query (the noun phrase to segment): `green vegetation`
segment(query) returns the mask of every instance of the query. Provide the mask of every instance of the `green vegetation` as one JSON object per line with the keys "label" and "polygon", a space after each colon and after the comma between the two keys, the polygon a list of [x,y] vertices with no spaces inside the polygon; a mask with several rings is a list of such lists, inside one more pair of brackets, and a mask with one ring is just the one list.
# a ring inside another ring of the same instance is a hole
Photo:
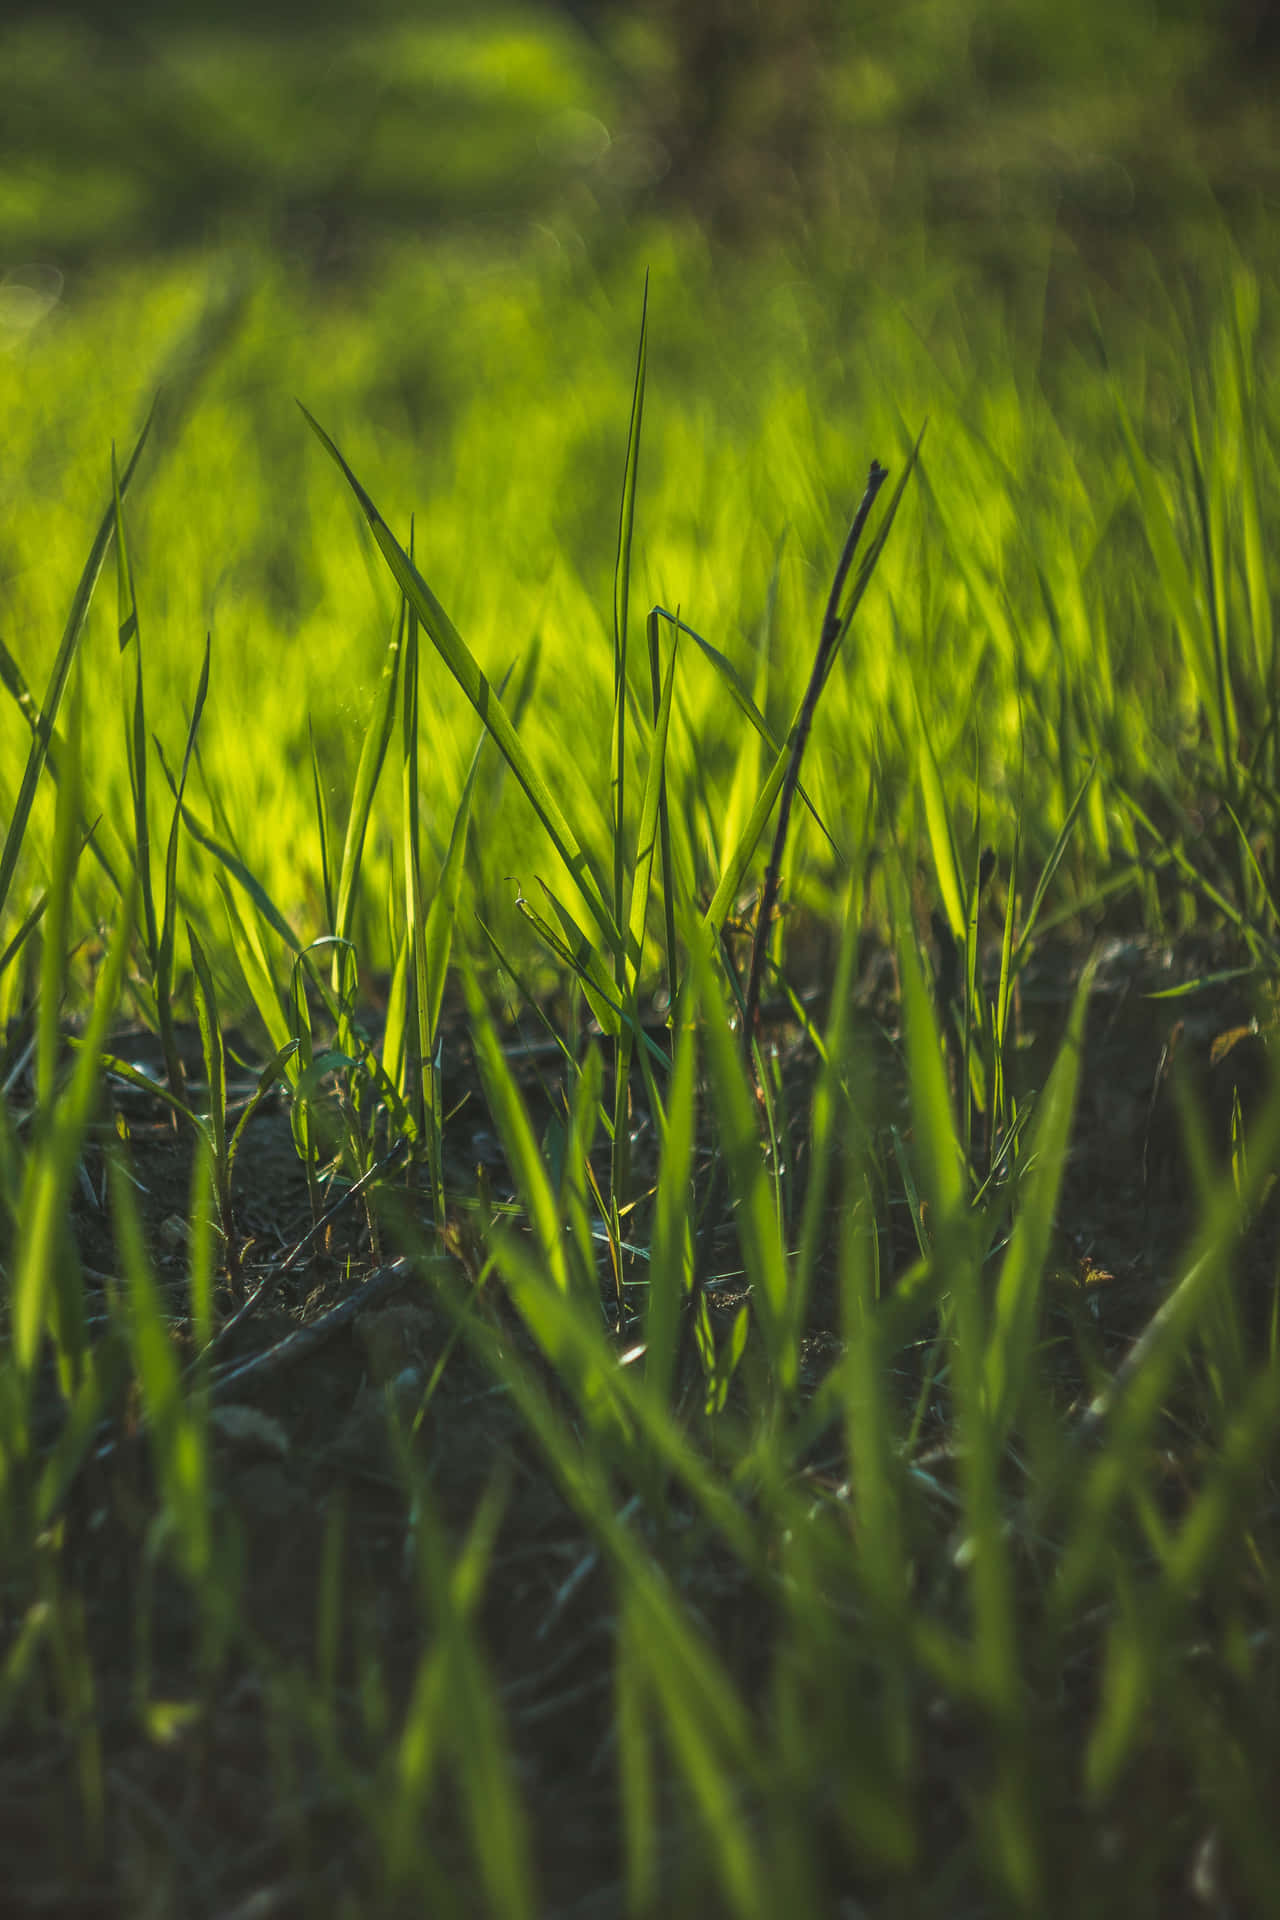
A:
{"label": "green vegetation", "polygon": [[[642,177],[583,188],[591,106],[668,145],[697,51],[660,4],[581,32],[533,14],[421,34],[389,7],[363,58],[411,98],[418,70],[457,111],[457,190],[424,244],[399,230],[421,157],[393,112],[342,175],[356,256],[330,272],[304,216],[327,179],[286,165],[332,88],[355,94],[356,51],[308,49],[273,132],[242,91],[267,212],[236,226],[223,163],[147,67],[97,268],[10,277],[0,378],[6,501],[0,536],[0,1842],[8,1881],[32,1911],[546,1914],[1270,1911],[1275,1903],[1280,1312],[1275,1259],[1280,1090],[1274,1068],[1280,716],[1273,540],[1280,486],[1276,281],[1265,214],[1205,196],[1165,248],[1085,251],[1033,192],[971,245],[922,185],[990,88],[992,140],[1024,186],[1028,154],[999,75],[1036,76],[1030,5],[982,34],[942,7],[893,63],[874,39],[833,61],[805,166],[838,210],[880,164],[837,161],[840,126],[918,128],[895,207],[844,222],[787,231],[772,170],[801,167],[767,85],[671,150],[715,189],[668,207]],[[148,119],[163,110],[186,128],[171,208],[202,204],[218,237],[138,251]],[[1121,152],[1138,110],[1118,58],[1139,30],[1112,8],[1109,91],[1085,53],[1055,111]],[[163,43],[219,125],[246,69],[215,35]],[[12,42],[36,82],[89,31],[32,22]],[[50,232],[53,215],[9,160],[10,236]],[[481,225],[529,139],[542,155],[506,224]],[[1189,10],[1158,69],[1174,91],[1208,32]],[[517,96],[486,146],[469,115],[496,75]],[[970,52],[969,86],[942,112],[947,22]],[[744,114],[763,170],[731,192]],[[776,225],[730,245],[745,202]],[[68,213],[62,258],[95,251]],[[805,45],[811,10],[778,9]]]}

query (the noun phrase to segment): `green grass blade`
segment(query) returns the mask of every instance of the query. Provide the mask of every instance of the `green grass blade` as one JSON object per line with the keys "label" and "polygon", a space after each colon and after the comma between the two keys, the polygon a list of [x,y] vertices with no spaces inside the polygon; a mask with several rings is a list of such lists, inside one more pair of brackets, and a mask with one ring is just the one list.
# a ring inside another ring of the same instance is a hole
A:
{"label": "green grass blade", "polygon": [[[118,648],[126,680],[125,703],[125,733],[129,779],[133,802],[134,830],[133,863],[139,879],[147,957],[154,974],[158,971],[159,938],[151,868],[150,831],[147,798],[147,737],[140,623],[132,567],[129,553],[115,448],[113,443],[111,457],[117,575]],[[132,645],[132,701],[128,691],[128,664],[124,657]]]}
{"label": "green grass blade", "polygon": [[407,607],[402,603],[397,623],[386,653],[373,711],[363,739],[345,835],[337,895],[337,919],[333,930],[341,941],[351,940],[356,894],[372,808],[394,724],[396,694],[405,633]]}
{"label": "green grass blade", "polygon": [[673,1384],[680,1321],[694,1282],[694,1252],[692,1222],[696,1211],[693,1175],[697,1071],[697,1025],[690,1006],[681,1007],[655,1199],[649,1269],[649,1289],[645,1322],[645,1382],[657,1403],[665,1406]]}
{"label": "green grass blade", "polygon": [[1013,958],[1013,972],[1018,972],[1032,941],[1043,903],[1070,839],[1075,823],[1095,775],[1098,762],[1093,760],[1074,796],[1039,878],[1019,936]]}
{"label": "green grass blade", "polygon": [[[625,914],[626,780],[626,719],[628,695],[628,607],[635,506],[647,360],[647,326],[648,276],[646,272],[640,332],[625,461],[614,578],[614,694],[612,756],[613,760],[614,924],[622,926]],[[619,992],[623,991],[627,955],[620,950],[617,955]]]}
{"label": "green grass blade", "polygon": [[930,726],[926,723],[917,690],[915,700],[918,745],[917,770],[925,808],[927,830],[940,892],[952,936],[959,946],[966,941],[968,915],[966,906],[967,890],[962,879],[955,842]]}
{"label": "green grass blade", "polygon": [[172,1000],[174,980],[174,951],[177,903],[177,863],[183,811],[183,799],[195,743],[208,694],[211,648],[211,638],[207,637],[174,803],[166,851],[164,900],[158,948],[155,957],[155,988],[161,1040],[171,1088],[180,1097],[183,1087],[183,1073],[172,1020]]}
{"label": "green grass blade", "polygon": [[[65,687],[82,633],[92,596],[115,528],[115,503],[114,496],[102,519],[77,586],[43,700],[38,727],[30,747],[22,779],[0,853],[0,913],[2,917],[25,836],[37,785],[45,762]],[[123,500],[134,474],[151,427],[154,407],[147,420],[119,482],[118,494]]]}
{"label": "green grass blade", "polygon": [[229,1238],[231,1231],[230,1208],[230,1165],[226,1128],[227,1092],[225,1050],[213,977],[206,955],[193,926],[188,920],[186,928],[195,982],[195,999],[207,1088],[208,1108],[207,1126],[212,1165],[212,1175],[223,1231]]}
{"label": "green grass blade", "polygon": [[620,929],[601,892],[589,862],[560,807],[526,753],[501,702],[432,591],[397,542],[372,501],[330,438],[303,406],[303,415],[345,478],[368,521],[375,540],[393,576],[451,673],[492,735],[502,755],[528,799],[600,929],[611,954],[619,955],[623,943]]}
{"label": "green grass blade", "polygon": [[314,798],[321,865],[322,894],[325,908],[326,923],[331,929],[337,926],[337,912],[333,889],[330,852],[328,816],[318,758],[313,725],[309,714],[308,729]]}

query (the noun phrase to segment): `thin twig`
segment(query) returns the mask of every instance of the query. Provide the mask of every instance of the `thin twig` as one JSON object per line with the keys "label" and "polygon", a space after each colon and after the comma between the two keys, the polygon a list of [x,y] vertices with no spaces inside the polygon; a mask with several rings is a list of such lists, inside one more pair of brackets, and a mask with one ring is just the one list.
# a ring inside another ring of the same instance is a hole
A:
{"label": "thin twig", "polygon": [[777,825],[757,916],[743,1016],[742,1038],[748,1064],[752,1061],[766,948],[778,894],[790,814],[799,779],[800,768],[820,696],[834,651],[846,624],[839,609],[845,581],[876,496],[888,475],[888,471],[873,459],[865,491],[855,515],[834,576],[811,676],[793,735],[790,757],[780,792]]}

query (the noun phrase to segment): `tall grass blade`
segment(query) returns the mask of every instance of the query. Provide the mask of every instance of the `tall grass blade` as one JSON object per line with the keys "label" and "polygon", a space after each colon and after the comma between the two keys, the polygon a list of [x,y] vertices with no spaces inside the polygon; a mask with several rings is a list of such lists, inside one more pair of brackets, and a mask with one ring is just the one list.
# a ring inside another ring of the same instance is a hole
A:
{"label": "tall grass blade", "polygon": [[[0,853],[0,917],[3,913],[25,836],[37,785],[46,759],[66,683],[82,633],[92,596],[115,528],[115,488],[113,498],[103,516],[77,586],[41,708],[39,724],[29,750],[20,787]],[[153,406],[119,482],[118,495],[124,499],[150,432],[154,411]]]}
{"label": "tall grass blade", "polygon": [[620,954],[623,937],[616,919],[605,900],[589,862],[560,807],[529,758],[501,702],[432,591],[397,542],[372,501],[330,438],[303,406],[304,416],[348,483],[361,508],[394,579],[461,688],[477,712],[529,800],[574,883],[589,908],[611,954]]}
{"label": "tall grass blade", "polygon": [[[647,325],[648,275],[646,271],[620,511],[614,582],[614,691],[612,752],[613,764],[614,922],[621,928],[625,917],[626,779],[626,719],[628,695],[628,608],[635,506],[647,360]],[[617,956],[619,992],[623,992],[627,955],[620,951]]]}

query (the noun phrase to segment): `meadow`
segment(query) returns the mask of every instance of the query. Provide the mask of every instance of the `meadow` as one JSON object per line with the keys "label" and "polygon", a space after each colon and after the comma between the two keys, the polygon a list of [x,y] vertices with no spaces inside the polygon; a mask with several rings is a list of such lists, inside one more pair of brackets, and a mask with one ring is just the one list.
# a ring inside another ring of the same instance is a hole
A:
{"label": "meadow", "polygon": [[[783,205],[790,149],[743,186],[741,153],[698,148],[706,204],[664,204],[639,161],[662,139],[669,69],[614,143],[603,120],[625,115],[588,41],[529,13],[417,40],[393,8],[377,139],[342,147],[341,219],[313,128],[377,69],[371,49],[297,51],[301,79],[273,121],[244,87],[242,49],[166,41],[97,200],[65,190],[87,164],[68,130],[21,185],[5,175],[10,246],[55,234],[63,266],[8,269],[0,296],[0,1861],[18,1911],[258,1916],[316,1914],[1263,1914],[1276,1908],[1277,283],[1266,197],[1197,186],[1184,121],[1145,180],[1126,173],[1145,106],[1116,8],[1059,114],[1089,164],[1048,162],[1013,110],[990,117],[993,152],[961,179],[957,122],[938,107],[958,41],[921,31],[841,67],[870,142],[851,173],[813,160],[826,210],[800,230]],[[450,214],[411,231],[430,165],[410,137],[419,78],[457,150]],[[209,128],[255,129],[245,176],[271,184],[272,211],[237,219]],[[32,96],[58,97],[44,28],[10,42]],[[1243,94],[1229,153],[1249,175],[1253,121]],[[188,142],[163,180],[142,134]]]}

